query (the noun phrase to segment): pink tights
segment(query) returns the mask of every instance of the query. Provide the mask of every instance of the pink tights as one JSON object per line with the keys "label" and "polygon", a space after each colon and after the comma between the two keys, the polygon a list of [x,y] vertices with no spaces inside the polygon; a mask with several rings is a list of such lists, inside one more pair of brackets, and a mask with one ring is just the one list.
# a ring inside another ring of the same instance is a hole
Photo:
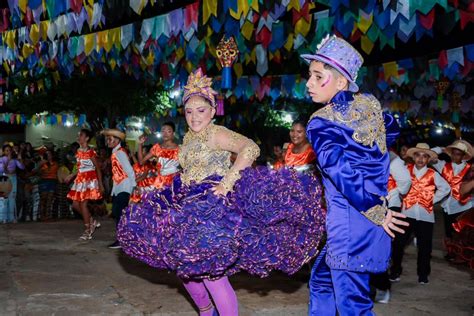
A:
{"label": "pink tights", "polygon": [[220,316],[238,316],[238,304],[236,294],[231,285],[227,277],[224,277],[219,279],[212,281],[206,279],[197,281],[183,280],[184,286],[190,295],[200,311],[200,316],[213,316],[214,308],[212,308],[212,303],[208,294],[210,294]]}

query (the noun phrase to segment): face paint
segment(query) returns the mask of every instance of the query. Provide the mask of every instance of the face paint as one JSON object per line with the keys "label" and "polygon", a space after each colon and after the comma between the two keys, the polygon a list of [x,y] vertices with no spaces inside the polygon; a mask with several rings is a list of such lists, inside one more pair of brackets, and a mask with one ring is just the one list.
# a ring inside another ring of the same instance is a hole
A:
{"label": "face paint", "polygon": [[331,73],[330,75],[329,73],[328,78],[321,86],[322,88],[326,86],[329,82],[331,79]]}

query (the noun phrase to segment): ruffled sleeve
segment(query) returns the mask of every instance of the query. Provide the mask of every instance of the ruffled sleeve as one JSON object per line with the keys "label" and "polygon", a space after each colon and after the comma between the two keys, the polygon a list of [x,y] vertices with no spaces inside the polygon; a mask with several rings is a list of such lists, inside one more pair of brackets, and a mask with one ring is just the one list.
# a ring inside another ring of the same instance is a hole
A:
{"label": "ruffled sleeve", "polygon": [[340,129],[326,120],[315,116],[310,122],[308,128],[308,138],[310,139],[317,157],[322,172],[347,199],[354,208],[361,212],[366,212],[375,207],[382,204],[381,197],[367,191],[364,186],[364,176],[360,171],[353,169],[344,154],[345,146],[344,147],[345,140]]}
{"label": "ruffled sleeve", "polygon": [[219,150],[223,150],[236,153],[237,157],[233,165],[221,181],[222,186],[226,189],[227,192],[232,190],[235,183],[240,177],[240,171],[251,166],[253,162],[257,159],[260,154],[260,150],[257,144],[250,139],[242,135],[221,126],[216,126],[216,129],[210,140],[210,145]]}

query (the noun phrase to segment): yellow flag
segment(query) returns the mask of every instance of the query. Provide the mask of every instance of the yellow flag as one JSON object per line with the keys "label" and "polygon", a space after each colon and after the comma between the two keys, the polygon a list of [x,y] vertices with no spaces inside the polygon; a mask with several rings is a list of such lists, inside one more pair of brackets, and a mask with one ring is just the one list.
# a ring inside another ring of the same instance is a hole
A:
{"label": "yellow flag", "polygon": [[43,79],[40,79],[37,83],[38,91],[40,91],[44,90],[44,84]]}
{"label": "yellow flag", "polygon": [[33,24],[32,26],[31,24],[30,34],[30,38],[33,44],[34,45],[36,45],[38,43],[40,36],[40,32],[39,25],[37,24]]}
{"label": "yellow flag", "polygon": [[214,0],[203,0],[202,3],[203,20],[203,24],[206,24],[208,21],[211,15],[215,15],[213,16],[217,17],[217,4],[218,2]]}
{"label": "yellow flag", "polygon": [[384,70],[384,74],[385,80],[387,80],[391,77],[393,77],[397,78],[398,76],[398,66],[396,62],[394,61],[392,62],[384,63],[383,66]]}
{"label": "yellow flag", "polygon": [[22,55],[24,58],[28,58],[34,51],[34,47],[29,44],[25,43],[24,44],[22,48]]}
{"label": "yellow flag", "polygon": [[110,58],[108,62],[109,62],[109,64],[112,70],[114,70],[116,66],[116,62],[115,60]]}
{"label": "yellow flag", "polygon": [[304,36],[306,36],[310,30],[310,26],[311,26],[310,22],[307,22],[306,19],[302,18],[301,18],[296,22],[295,27],[295,32],[296,34],[300,34]]}
{"label": "yellow flag", "polygon": [[243,74],[243,68],[241,63],[235,63],[233,67],[236,74],[237,79],[239,79]]}
{"label": "yellow flag", "polygon": [[86,55],[90,55],[90,54],[95,47],[96,45],[96,33],[92,33],[84,35],[84,50]]}
{"label": "yellow flag", "polygon": [[56,115],[56,117],[58,125],[62,125],[62,115],[58,115],[60,114]]}
{"label": "yellow flag", "polygon": [[290,33],[286,42],[284,46],[287,51],[292,51],[293,47],[294,39],[294,35],[291,33]]}
{"label": "yellow flag", "polygon": [[28,0],[18,0],[18,5],[22,13],[26,13],[26,9]]}
{"label": "yellow flag", "polygon": [[374,45],[367,36],[363,35],[361,38],[361,47],[364,52],[368,54],[370,54],[374,46]]}
{"label": "yellow flag", "polygon": [[121,37],[120,39],[121,33],[121,32],[120,28],[116,28],[109,30],[109,39],[108,39],[111,43],[111,45],[115,45],[117,47],[115,48],[120,48],[121,43],[120,45]]}
{"label": "yellow flag", "polygon": [[241,29],[241,33],[244,37],[245,39],[250,40],[254,29],[254,25],[250,21],[246,20]]}
{"label": "yellow flag", "polygon": [[43,40],[47,40],[47,31],[49,27],[50,23],[50,21],[49,20],[45,20],[40,22],[40,38]]}
{"label": "yellow flag", "polygon": [[105,44],[107,40],[107,30],[105,30],[103,31],[97,32],[97,50],[100,50],[100,48],[105,48]]}
{"label": "yellow flag", "polygon": [[300,1],[298,0],[291,0],[288,5],[287,7],[287,11],[289,11],[293,8],[299,12],[301,10]]}
{"label": "yellow flag", "polygon": [[154,54],[153,50],[150,50],[148,55],[146,59],[146,62],[148,66],[153,65],[154,61]]}
{"label": "yellow flag", "polygon": [[5,70],[8,76],[10,73],[10,68],[7,63],[6,61],[4,62],[3,63],[3,67]]}
{"label": "yellow flag", "polygon": [[13,49],[15,48],[16,30],[13,30],[5,32],[5,42],[9,48]]}
{"label": "yellow flag", "polygon": [[360,31],[365,34],[368,30],[372,24],[373,20],[373,16],[371,13],[370,16],[367,20],[363,15],[358,16],[360,17],[360,21],[357,24]]}

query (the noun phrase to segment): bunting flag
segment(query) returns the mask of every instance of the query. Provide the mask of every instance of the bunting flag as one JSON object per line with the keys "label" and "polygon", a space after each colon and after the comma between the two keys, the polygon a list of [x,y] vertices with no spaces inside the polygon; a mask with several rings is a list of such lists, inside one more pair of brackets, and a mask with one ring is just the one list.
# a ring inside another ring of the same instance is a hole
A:
{"label": "bunting flag", "polygon": [[[34,93],[44,90],[75,73],[82,74],[125,73],[135,78],[159,82],[166,88],[184,84],[189,73],[199,66],[209,73],[218,73],[221,69],[218,60],[217,45],[222,35],[234,38],[239,54],[232,66],[232,75],[236,77],[236,88],[229,93],[238,98],[249,99],[305,98],[305,79],[295,75],[269,76],[272,65],[283,63],[309,51],[314,52],[317,44],[328,33],[339,33],[353,43],[359,42],[363,52],[369,55],[376,45],[395,47],[395,38],[405,41],[430,36],[435,20],[447,31],[458,25],[463,27],[472,22],[470,11],[447,0],[419,1],[366,1],[363,6],[353,6],[346,0],[319,0],[318,4],[325,5],[329,8],[312,14],[315,4],[308,1],[292,0],[268,2],[241,0],[227,0],[220,2],[205,0],[172,11],[166,14],[110,29],[104,29],[103,0],[58,0],[52,1],[30,0],[26,1],[11,1],[0,17],[0,62],[5,82],[0,93],[6,97],[17,89],[21,93]],[[360,82],[370,74],[375,74],[380,91],[385,91],[392,85],[401,86],[418,80],[427,82],[446,77],[451,80],[462,78],[472,69],[474,53],[473,44],[441,52],[437,59],[428,57],[392,62],[361,69]],[[155,0],[127,0],[131,9],[141,15]],[[36,90],[25,89],[19,78],[25,78]],[[39,20],[46,16],[48,20]]]}
{"label": "bunting flag", "polygon": [[9,124],[22,125],[30,124],[37,125],[41,124],[50,125],[57,125],[65,127],[69,127],[74,126],[82,127],[88,124],[86,114],[81,114],[77,115],[72,113],[48,114],[47,115],[39,114],[28,116],[24,114],[18,113],[0,113],[0,123],[5,123]]}

